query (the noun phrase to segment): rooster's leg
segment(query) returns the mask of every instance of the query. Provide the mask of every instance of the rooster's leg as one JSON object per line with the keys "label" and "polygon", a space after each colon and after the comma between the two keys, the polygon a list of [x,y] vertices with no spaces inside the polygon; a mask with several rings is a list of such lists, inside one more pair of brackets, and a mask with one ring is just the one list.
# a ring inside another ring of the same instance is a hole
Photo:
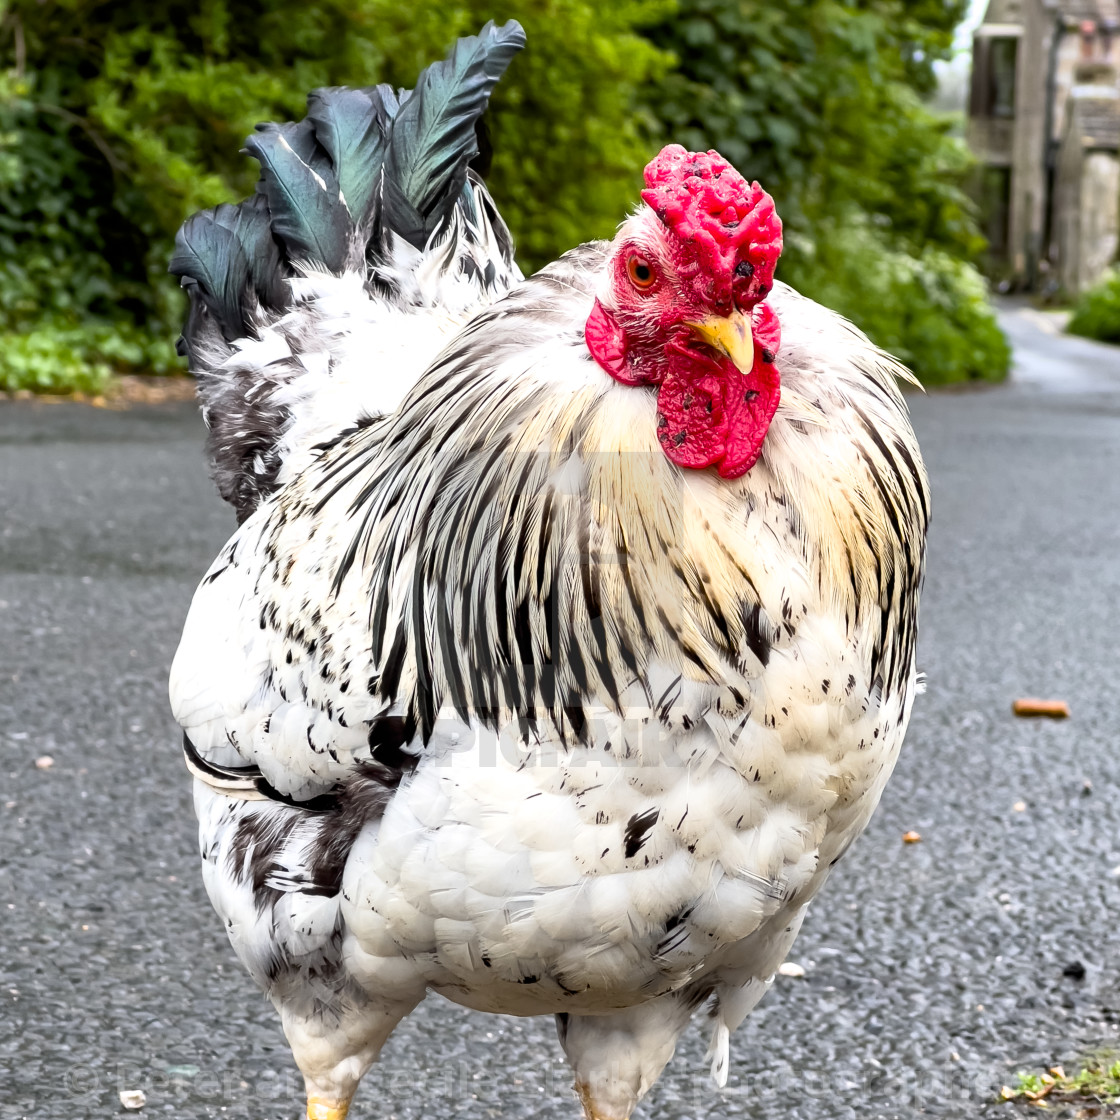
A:
{"label": "rooster's leg", "polygon": [[337,1014],[294,1014],[290,1007],[280,1006],[284,1030],[296,1062],[304,1078],[307,1101],[306,1120],[344,1120],[361,1079],[375,1061],[393,1029],[418,1001],[405,1004],[366,1005],[357,1012]]}
{"label": "rooster's leg", "polygon": [[699,1002],[688,990],[665,995],[634,1008],[603,1015],[557,1015],[558,1034],[575,1077],[575,1088],[587,1120],[628,1120],[633,1109],[654,1083],[673,1054],[677,1040]]}

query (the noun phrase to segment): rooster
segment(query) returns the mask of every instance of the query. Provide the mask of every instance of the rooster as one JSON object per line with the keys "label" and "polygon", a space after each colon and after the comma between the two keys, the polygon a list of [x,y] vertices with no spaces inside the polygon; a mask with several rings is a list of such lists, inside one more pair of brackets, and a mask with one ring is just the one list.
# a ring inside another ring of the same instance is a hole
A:
{"label": "rooster", "polygon": [[553,1016],[587,1120],[625,1120],[660,1075],[693,1015],[708,1010],[713,1078],[726,1081],[730,1035],[760,998],[795,938],[809,902],[869,819],[897,758],[917,686],[913,659],[929,500],[926,476],[897,381],[908,373],[844,320],[774,280],[782,229],[771,198],[717,155],[668,146],[646,167],[642,200],[611,241],[582,245],[523,281],[508,233],[475,168],[477,118],[524,36],[514,22],[461,41],[407,93],[386,88],[316,90],[302,124],[265,127],[248,141],[263,170],[256,198],[190,219],[172,262],[191,294],[184,344],[199,381],[215,478],[242,522],[197,589],[169,685],[194,783],[205,886],[242,962],[276,1007],[306,1087],[309,1120],[339,1120],[392,1030],[430,991],[481,1012]]}

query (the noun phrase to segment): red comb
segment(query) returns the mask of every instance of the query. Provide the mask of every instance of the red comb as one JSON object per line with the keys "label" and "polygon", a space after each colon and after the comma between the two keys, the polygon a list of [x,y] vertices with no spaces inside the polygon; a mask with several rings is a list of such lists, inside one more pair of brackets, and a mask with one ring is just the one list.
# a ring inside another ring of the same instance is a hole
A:
{"label": "red comb", "polygon": [[772,287],[774,269],[782,250],[782,225],[770,196],[756,183],[750,183],[715,151],[694,154],[675,144],[665,147],[645,169],[646,188],[641,197],[689,248],[682,261],[681,278],[699,286],[703,297],[715,308],[730,311],[732,304],[746,310],[765,298]]}

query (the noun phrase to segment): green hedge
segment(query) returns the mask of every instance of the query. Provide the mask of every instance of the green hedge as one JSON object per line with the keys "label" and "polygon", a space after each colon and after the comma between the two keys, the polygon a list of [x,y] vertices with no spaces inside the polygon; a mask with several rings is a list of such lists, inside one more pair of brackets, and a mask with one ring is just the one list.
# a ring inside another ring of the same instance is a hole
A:
{"label": "green hedge", "polygon": [[834,230],[822,230],[818,251],[800,266],[803,289],[828,306],[856,322],[883,348],[893,353],[931,386],[970,380],[1000,380],[1005,376],[1010,360],[1010,348],[991,311],[986,283],[975,267],[930,244],[918,256],[891,247],[874,228],[856,218]]}
{"label": "green hedge", "polygon": [[[419,68],[488,19],[520,18],[530,41],[498,88],[489,114],[496,154],[489,182],[530,270],[587,237],[606,236],[637,200],[642,165],[666,139],[720,150],[774,193],[789,233],[780,276],[845,312],[932,382],[1002,374],[1007,357],[969,261],[982,245],[961,186],[969,158],[919,99],[930,83],[930,61],[945,54],[963,0],[788,0],[628,0],[602,5],[580,0],[417,0],[406,6],[395,0],[213,0],[152,5],[135,0],[0,0],[0,387],[95,391],[113,370],[169,371],[184,304],[166,269],[174,231],[192,211],[251,192],[256,164],[238,152],[244,137],[261,119],[299,119],[307,89],[326,84],[412,83]],[[843,253],[858,250],[858,279]]]}
{"label": "green hedge", "polygon": [[1069,332],[1090,338],[1120,344],[1120,268],[1112,268],[1094,286],[1082,293],[1075,305],[1073,313],[1067,328]]}

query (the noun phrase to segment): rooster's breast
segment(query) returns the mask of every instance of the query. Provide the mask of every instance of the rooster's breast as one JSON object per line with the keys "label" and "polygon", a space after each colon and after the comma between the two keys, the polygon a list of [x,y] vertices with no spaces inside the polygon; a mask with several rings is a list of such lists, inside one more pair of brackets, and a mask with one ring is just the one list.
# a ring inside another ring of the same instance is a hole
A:
{"label": "rooster's breast", "polygon": [[[359,836],[347,865],[343,905],[356,971],[366,987],[377,982],[377,971],[408,961],[421,967],[428,984],[455,1001],[482,1010],[520,1014],[614,1009],[638,1003],[707,976],[725,963],[751,970],[753,940],[766,947],[772,922],[788,922],[818,889],[829,869],[865,825],[893,765],[905,721],[900,703],[868,706],[865,680],[824,678],[819,662],[836,667],[851,656],[840,626],[802,620],[801,643],[775,641],[742,709],[724,714],[715,690],[668,669],[650,674],[656,703],[629,702],[621,715],[604,710],[589,728],[584,746],[519,736],[516,726],[501,733],[449,719],[436,731],[443,750],[429,751],[395,796],[378,827]],[[768,960],[758,962],[763,978],[775,965]]]}

